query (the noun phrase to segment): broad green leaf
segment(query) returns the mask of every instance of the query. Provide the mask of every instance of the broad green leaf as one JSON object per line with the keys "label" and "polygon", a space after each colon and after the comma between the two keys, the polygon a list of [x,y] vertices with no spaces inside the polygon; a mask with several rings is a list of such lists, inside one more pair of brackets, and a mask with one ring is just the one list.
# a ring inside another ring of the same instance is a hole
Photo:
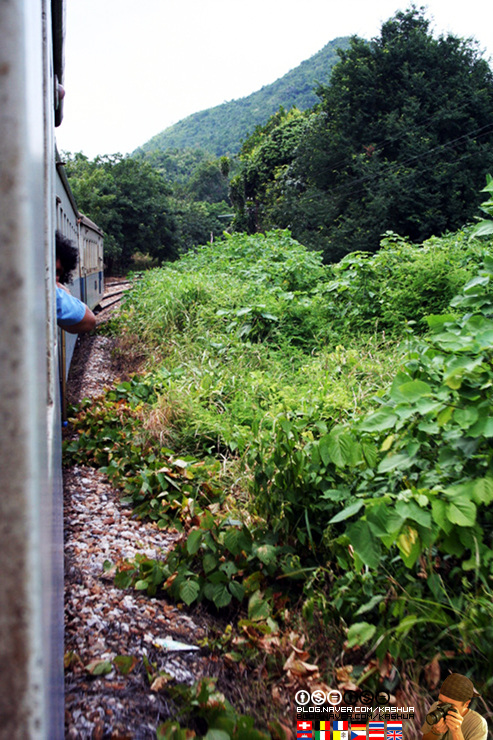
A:
{"label": "broad green leaf", "polygon": [[111,662],[107,660],[94,660],[85,666],[85,670],[89,673],[94,676],[107,675],[113,670],[113,666]]}
{"label": "broad green leaf", "polygon": [[361,431],[374,432],[384,431],[394,427],[398,419],[398,416],[389,410],[385,411],[378,411],[366,417],[360,425]]}
{"label": "broad green leaf", "polygon": [[215,571],[211,572],[207,577],[208,582],[215,584],[220,584],[227,583],[231,578],[221,569],[226,563],[232,561],[226,561],[225,563],[221,564],[220,569]]}
{"label": "broad green leaf", "polygon": [[207,552],[204,556],[202,561],[202,565],[205,573],[209,573],[214,570],[218,566],[218,562],[215,556],[211,553]]}
{"label": "broad green leaf", "polygon": [[324,445],[320,444],[320,455],[323,461],[326,465],[330,461],[334,463],[337,467],[342,468],[348,465],[353,465],[355,461],[355,457],[353,448],[357,442],[348,434],[336,429],[325,435],[320,441]]}
{"label": "broad green leaf", "polygon": [[443,330],[444,326],[453,322],[457,319],[453,314],[441,314],[439,315],[430,315],[425,317],[425,320],[430,328],[435,331],[438,330]]}
{"label": "broad green leaf", "polygon": [[371,568],[377,568],[380,563],[381,548],[378,540],[373,533],[368,523],[360,520],[351,524],[346,531],[346,534],[349,538],[351,544],[363,563]]}
{"label": "broad green leaf", "polygon": [[493,500],[493,477],[488,476],[484,478],[475,480],[473,487],[473,497],[475,502],[478,503],[490,504]]}
{"label": "broad green leaf", "polygon": [[231,740],[231,737],[229,733],[223,730],[211,728],[207,732],[204,736],[203,735],[204,740]]}
{"label": "broad green leaf", "polygon": [[392,400],[398,402],[402,402],[404,399],[400,390],[400,387],[405,384],[412,381],[412,377],[408,374],[401,371],[399,371],[393,380],[390,392],[390,396]]}
{"label": "broad green leaf", "polygon": [[468,406],[464,408],[456,408],[453,413],[454,420],[461,428],[466,429],[474,424],[478,419],[479,412],[476,406]]}
{"label": "broad green leaf", "polygon": [[277,557],[277,547],[267,544],[264,545],[262,545],[256,549],[256,554],[260,561],[267,565],[275,561]]}
{"label": "broad green leaf", "polygon": [[433,519],[436,523],[445,533],[445,534],[449,534],[452,529],[452,523],[448,520],[447,515],[447,510],[448,504],[442,499],[435,498],[432,502],[432,515]]}
{"label": "broad green leaf", "polygon": [[328,449],[331,461],[338,467],[344,467],[349,464],[353,464],[354,460],[352,447],[355,445],[355,440],[347,434],[332,431],[328,436]]}
{"label": "broad green leaf", "polygon": [[472,235],[477,237],[480,236],[488,236],[493,234],[493,221],[482,221],[473,227],[472,231]]}
{"label": "broad green leaf", "polygon": [[[467,294],[474,291],[475,292],[478,287],[483,287],[489,284],[490,279],[489,276],[483,276],[479,275],[470,280],[464,287],[462,291]],[[490,225],[489,221],[487,225]],[[486,233],[492,233],[491,231]],[[490,224],[493,225],[493,222]]]}
{"label": "broad green leaf", "polygon": [[453,502],[449,503],[447,507],[447,518],[454,524],[464,527],[471,527],[475,525],[477,509],[474,502],[466,499],[462,500],[456,497]]}
{"label": "broad green leaf", "polygon": [[371,528],[372,533],[381,539],[384,544],[389,547],[393,542],[397,533],[404,522],[406,517],[399,514],[393,506],[389,506],[388,502],[377,503],[377,506],[368,507],[365,516]]}
{"label": "broad green leaf", "polygon": [[329,448],[329,435],[323,435],[319,441],[319,453],[322,461],[325,466],[329,465],[331,460]]}
{"label": "broad green leaf", "polygon": [[416,410],[421,414],[425,415],[431,412],[435,412],[442,408],[443,404],[441,402],[430,399],[423,397],[416,402]]}
{"label": "broad green leaf", "polygon": [[242,548],[242,536],[240,530],[232,527],[225,532],[223,541],[225,546],[229,551],[232,555],[237,555],[241,552]]}
{"label": "broad green leaf", "polygon": [[378,472],[381,473],[389,472],[396,469],[405,469],[409,467],[413,462],[411,458],[406,454],[397,454],[384,458],[378,466]]}
{"label": "broad green leaf", "polygon": [[265,599],[264,594],[260,591],[256,591],[249,597],[248,608],[248,617],[253,621],[261,621],[270,616],[271,610],[269,602]]}
{"label": "broad green leaf", "polygon": [[232,596],[226,584],[215,584],[213,587],[212,600],[216,607],[221,608],[227,606],[231,602]]}
{"label": "broad green leaf", "polygon": [[188,606],[192,604],[197,598],[200,591],[200,586],[196,580],[187,579],[180,584],[179,589],[179,596]]}
{"label": "broad green leaf", "polygon": [[360,646],[372,639],[376,631],[376,626],[365,622],[359,622],[351,625],[348,631],[347,640],[348,647]]}
{"label": "broad green leaf", "polygon": [[439,426],[445,426],[451,419],[453,415],[454,411],[453,406],[447,406],[438,414],[437,418],[437,422]]}
{"label": "broad green leaf", "polygon": [[478,420],[473,426],[469,428],[467,435],[468,436],[475,438],[482,436],[489,438],[493,437],[493,417],[489,416],[484,416]]}
{"label": "broad green leaf", "polygon": [[431,527],[431,515],[429,511],[420,507],[415,501],[398,501],[395,506],[396,512],[405,519],[409,519],[426,528]]}
{"label": "broad green leaf", "polygon": [[361,614],[366,613],[371,610],[385,599],[385,596],[381,594],[380,595],[376,594],[368,602],[364,604],[355,612],[355,617]]}
{"label": "broad green leaf", "polygon": [[398,390],[407,401],[413,403],[424,396],[430,396],[433,390],[429,384],[419,380],[413,380],[413,381],[405,383],[399,386]]}
{"label": "broad green leaf", "polygon": [[344,520],[349,518],[359,511],[364,507],[364,501],[360,500],[355,502],[341,511],[332,518],[328,523],[336,523]]}
{"label": "broad green leaf", "polygon": [[397,544],[401,553],[401,556],[404,562],[407,567],[412,567],[421,553],[422,547],[417,530],[411,527],[406,527],[405,531],[401,533],[397,539]]}
{"label": "broad green leaf", "polygon": [[245,593],[245,589],[241,584],[236,581],[230,581],[228,587],[231,593],[238,601],[242,601]]}
{"label": "broad green leaf", "polygon": [[365,439],[360,442],[361,447],[361,451],[367,464],[369,468],[375,467],[378,457],[378,451],[376,445],[368,439]]}
{"label": "broad green leaf", "polygon": [[197,553],[200,548],[204,532],[200,529],[193,529],[188,536],[186,545],[188,554],[193,555]]}
{"label": "broad green leaf", "polygon": [[232,560],[225,560],[219,567],[220,571],[226,574],[229,578],[237,573],[238,573],[238,568]]}

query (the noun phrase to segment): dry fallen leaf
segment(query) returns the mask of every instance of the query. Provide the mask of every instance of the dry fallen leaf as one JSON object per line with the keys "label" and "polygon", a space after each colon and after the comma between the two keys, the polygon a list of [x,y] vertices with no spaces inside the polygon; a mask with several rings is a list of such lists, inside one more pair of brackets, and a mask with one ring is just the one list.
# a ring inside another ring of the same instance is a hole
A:
{"label": "dry fallen leaf", "polygon": [[299,659],[294,650],[284,664],[283,669],[287,672],[293,673],[302,676],[309,674],[318,673],[318,666],[311,664]]}
{"label": "dry fallen leaf", "polygon": [[440,682],[441,673],[440,664],[438,659],[438,655],[435,655],[431,662],[427,664],[424,668],[424,674],[427,685],[432,690],[436,688]]}
{"label": "dry fallen leaf", "polygon": [[150,691],[158,692],[164,688],[168,684],[171,679],[170,675],[160,675],[155,678],[150,687]]}

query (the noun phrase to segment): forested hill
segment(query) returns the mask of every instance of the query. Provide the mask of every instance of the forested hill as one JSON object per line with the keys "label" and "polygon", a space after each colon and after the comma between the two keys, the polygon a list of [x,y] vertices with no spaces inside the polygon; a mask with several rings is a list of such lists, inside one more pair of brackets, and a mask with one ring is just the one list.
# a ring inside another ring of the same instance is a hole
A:
{"label": "forested hill", "polygon": [[302,110],[312,107],[318,100],[314,90],[319,82],[325,84],[329,81],[332,68],[339,59],[337,52],[338,48],[346,49],[349,45],[349,37],[339,37],[330,42],[320,51],[281,78],[244,98],[230,101],[217,106],[191,115],[156,135],[135,152],[139,154],[168,149],[181,149],[198,147],[217,157],[238,152],[242,142],[258,125],[262,125],[282,106],[287,110],[294,106]]}

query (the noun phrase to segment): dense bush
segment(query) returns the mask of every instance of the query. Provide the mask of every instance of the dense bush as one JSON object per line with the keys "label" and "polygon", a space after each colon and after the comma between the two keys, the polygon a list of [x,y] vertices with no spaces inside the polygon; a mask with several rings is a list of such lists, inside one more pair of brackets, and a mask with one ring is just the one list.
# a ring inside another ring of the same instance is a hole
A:
{"label": "dense bush", "polygon": [[470,228],[439,239],[433,237],[419,246],[389,231],[382,240],[380,250],[375,254],[356,252],[348,255],[329,269],[333,277],[326,287],[326,299],[330,304],[330,314],[336,329],[352,333],[363,330],[377,329],[401,334],[405,324],[411,322],[420,333],[427,328],[425,316],[446,311],[450,302],[481,263],[482,250],[478,244],[470,242]]}
{"label": "dense bush", "polygon": [[[68,448],[75,459],[102,463],[139,512],[165,527],[171,522],[185,533],[164,563],[141,556],[119,568],[117,583],[154,593],[163,588],[188,604],[204,600],[223,610],[244,603],[248,620],[271,631],[282,618],[279,604],[303,596],[305,621],[320,620],[346,637],[346,651],[363,645],[380,658],[431,660],[437,652],[459,670],[475,669],[476,680],[486,682],[492,654],[491,611],[493,474],[491,470],[493,327],[493,263],[486,245],[471,242],[463,232],[416,247],[389,233],[379,255],[355,255],[330,268],[282,231],[260,236],[238,235],[200,248],[167,267],[150,271],[140,280],[121,311],[120,329],[146,347],[148,378],[119,386],[99,405],[82,411],[75,422],[80,436]],[[383,341],[381,327],[394,337]]]}

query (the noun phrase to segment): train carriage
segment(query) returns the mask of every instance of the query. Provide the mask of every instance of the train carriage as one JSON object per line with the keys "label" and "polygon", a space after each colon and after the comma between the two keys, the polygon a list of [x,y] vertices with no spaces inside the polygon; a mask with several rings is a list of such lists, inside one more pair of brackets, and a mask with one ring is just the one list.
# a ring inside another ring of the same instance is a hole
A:
{"label": "train carriage", "polygon": [[81,293],[81,299],[92,309],[96,307],[102,299],[104,292],[103,233],[99,227],[86,216],[81,214],[79,224],[79,258]]}
{"label": "train carriage", "polygon": [[3,263],[0,272],[0,378],[0,569],[2,589],[0,601],[0,737],[12,740],[61,740],[64,736],[63,679],[63,497],[61,469],[61,425],[58,358],[59,338],[56,321],[55,276],[55,231],[58,225],[73,236],[83,230],[92,255],[81,260],[88,300],[95,301],[94,291],[102,290],[102,255],[95,255],[91,233],[102,239],[102,235],[82,218],[58,178],[63,179],[55,164],[55,128],[62,120],[63,90],[64,0],[11,0],[0,3],[0,246]]}
{"label": "train carriage", "polygon": [[[101,229],[86,216],[79,212],[65,172],[64,165],[57,152],[56,157],[56,229],[71,241],[78,251],[78,263],[68,287],[71,293],[93,309],[100,303],[104,293],[104,235]],[[77,335],[70,334],[60,331],[59,339],[60,349],[60,366],[65,370],[61,371],[62,393],[62,400],[65,396],[64,384],[67,378],[77,339]]]}

